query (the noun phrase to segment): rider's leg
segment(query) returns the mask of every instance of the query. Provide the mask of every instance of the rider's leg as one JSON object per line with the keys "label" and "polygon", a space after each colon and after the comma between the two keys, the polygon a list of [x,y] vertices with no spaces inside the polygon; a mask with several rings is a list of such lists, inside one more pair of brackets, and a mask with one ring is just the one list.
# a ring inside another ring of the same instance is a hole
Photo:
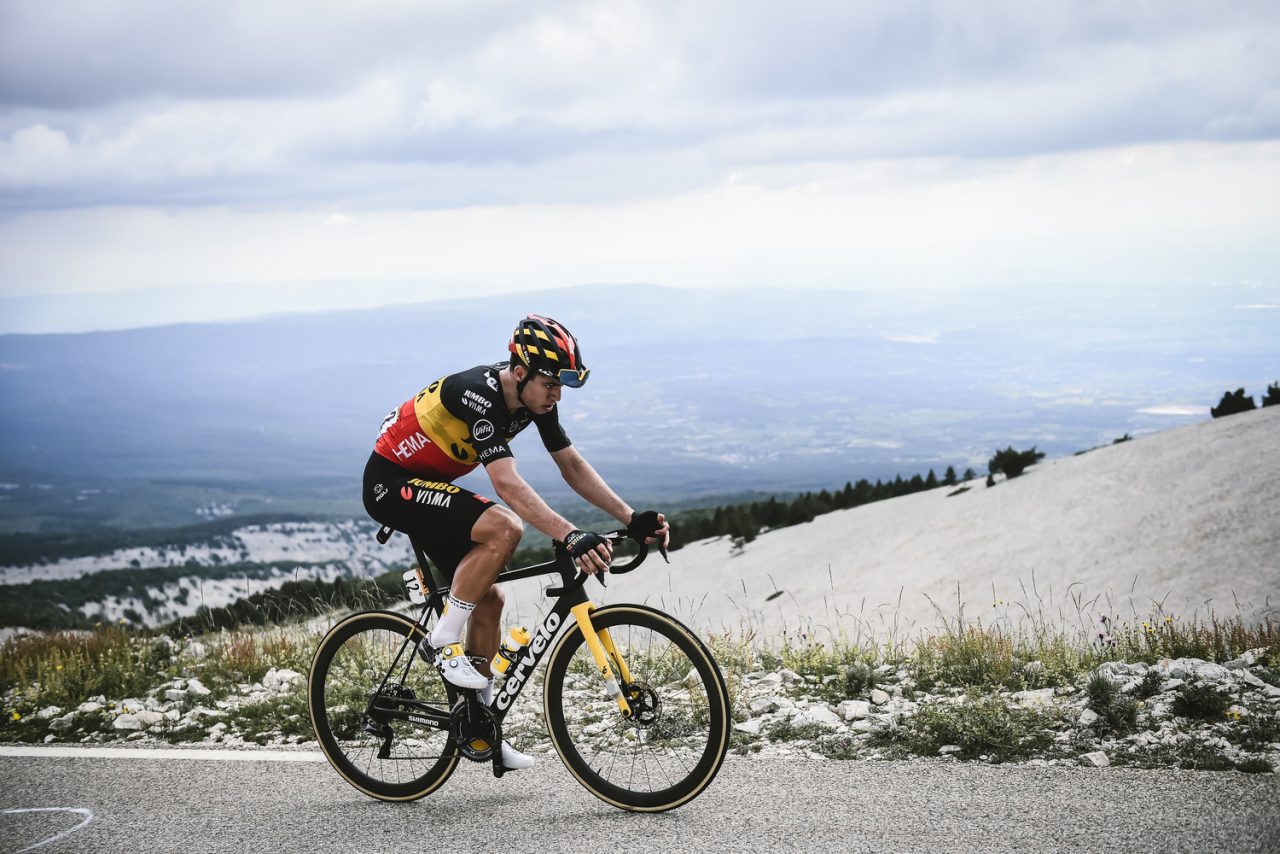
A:
{"label": "rider's leg", "polygon": [[497,651],[500,641],[500,623],[505,600],[504,594],[500,587],[493,585],[485,596],[478,602],[468,622],[466,630],[467,648],[472,652],[485,658],[487,662],[476,667],[485,676],[493,676],[489,663]]}
{"label": "rider's leg", "polygon": [[[459,642],[469,617],[473,618],[477,604],[487,599],[500,570],[513,555],[523,530],[522,522],[515,513],[500,505],[492,505],[476,521],[471,530],[472,547],[459,563],[455,571],[449,597],[450,603],[430,636],[431,646],[438,648]],[[487,605],[487,611],[491,611],[496,603],[497,615],[491,619],[482,614],[481,622],[492,626],[494,637],[486,654],[491,657],[497,647],[497,622],[501,613],[502,599],[498,597]]]}

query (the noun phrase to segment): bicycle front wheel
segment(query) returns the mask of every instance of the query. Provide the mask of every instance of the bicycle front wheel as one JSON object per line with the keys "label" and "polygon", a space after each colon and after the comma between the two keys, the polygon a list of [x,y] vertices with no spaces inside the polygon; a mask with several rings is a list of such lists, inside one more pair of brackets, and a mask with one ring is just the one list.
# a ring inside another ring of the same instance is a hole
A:
{"label": "bicycle front wheel", "polygon": [[[702,792],[718,772],[728,747],[730,726],[727,691],[721,673],[709,651],[686,627],[661,611],[636,605],[617,605],[594,611],[590,619],[598,634],[606,632],[622,661],[609,662],[634,713],[625,719],[607,689],[577,624],[564,634],[550,657],[544,688],[544,709],[553,745],[570,772],[593,794],[618,808],[654,813],[679,807]],[[622,678],[624,663],[631,679]]]}
{"label": "bicycle front wheel", "polygon": [[365,794],[386,801],[409,801],[428,795],[445,782],[460,758],[448,732],[370,712],[375,697],[381,706],[406,709],[411,701],[448,715],[455,692],[432,666],[418,658],[414,646],[419,636],[411,619],[391,612],[362,612],[343,619],[323,639],[314,655],[308,683],[308,702],[314,733],[327,759],[343,778]]}

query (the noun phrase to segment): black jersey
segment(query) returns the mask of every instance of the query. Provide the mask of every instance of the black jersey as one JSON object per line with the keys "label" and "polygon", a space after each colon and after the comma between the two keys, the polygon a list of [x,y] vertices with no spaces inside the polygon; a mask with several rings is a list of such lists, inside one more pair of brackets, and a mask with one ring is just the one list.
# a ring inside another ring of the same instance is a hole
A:
{"label": "black jersey", "polygon": [[558,421],[558,407],[545,414],[533,416],[524,407],[513,414],[506,408],[498,375],[504,364],[493,365],[481,365],[437,380],[390,413],[384,421],[374,449],[376,453],[408,470],[439,480],[451,481],[471,471],[478,465],[513,456],[508,443],[530,423],[536,424],[546,450],[553,453],[572,444]]}

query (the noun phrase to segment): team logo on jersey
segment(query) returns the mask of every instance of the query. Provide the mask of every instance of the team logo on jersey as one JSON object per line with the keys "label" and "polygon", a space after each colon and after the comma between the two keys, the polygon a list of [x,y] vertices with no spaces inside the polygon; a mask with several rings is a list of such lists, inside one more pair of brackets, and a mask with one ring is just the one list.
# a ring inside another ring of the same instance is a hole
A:
{"label": "team logo on jersey", "polygon": [[464,391],[462,402],[468,407],[481,414],[486,414],[493,404],[487,399],[480,395],[468,389]]}
{"label": "team logo on jersey", "polygon": [[389,492],[383,483],[375,484],[374,493],[375,491],[375,502],[380,502]]}
{"label": "team logo on jersey", "polygon": [[499,387],[497,379],[493,377],[490,371],[486,371],[485,374],[486,383],[494,392],[498,391]]}
{"label": "team logo on jersey", "polygon": [[472,430],[474,442],[483,442],[492,438],[495,432],[495,427],[488,419],[481,419],[475,423]]}
{"label": "team logo on jersey", "polygon": [[402,498],[407,501],[412,501],[414,497],[414,493],[413,489],[407,486],[403,486],[400,492]]}
{"label": "team logo on jersey", "polygon": [[379,434],[380,436],[384,434],[394,425],[398,418],[400,410],[397,408],[391,411],[384,419],[380,427]]}

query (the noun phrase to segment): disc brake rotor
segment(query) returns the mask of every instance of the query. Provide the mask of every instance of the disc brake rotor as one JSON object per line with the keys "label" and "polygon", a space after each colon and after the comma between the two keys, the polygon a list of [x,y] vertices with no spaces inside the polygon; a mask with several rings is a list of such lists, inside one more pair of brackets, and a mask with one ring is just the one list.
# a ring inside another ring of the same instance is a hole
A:
{"label": "disc brake rotor", "polygon": [[645,682],[631,682],[625,694],[632,711],[632,721],[639,726],[651,726],[659,720],[661,715],[661,699],[655,690]]}

